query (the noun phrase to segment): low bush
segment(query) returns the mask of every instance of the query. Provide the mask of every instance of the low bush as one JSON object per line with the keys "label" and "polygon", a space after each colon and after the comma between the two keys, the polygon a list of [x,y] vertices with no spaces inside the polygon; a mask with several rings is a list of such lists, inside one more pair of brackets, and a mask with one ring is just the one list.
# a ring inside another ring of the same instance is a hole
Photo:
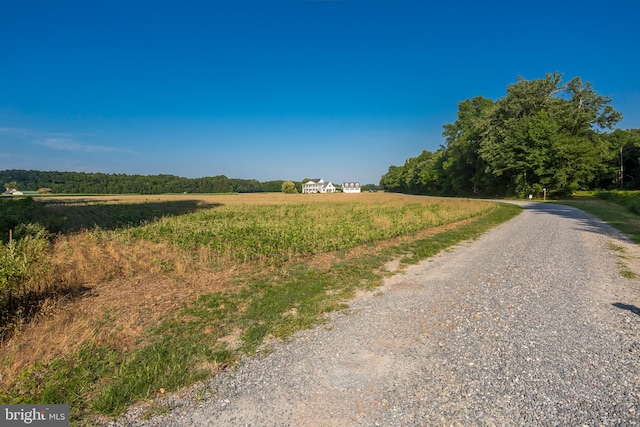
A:
{"label": "low bush", "polygon": [[18,225],[31,222],[35,222],[40,208],[35,201],[31,197],[23,198],[12,198],[4,197],[0,199],[0,241],[7,243],[11,237],[10,235]]}
{"label": "low bush", "polygon": [[29,223],[27,224],[20,224],[16,226],[14,236],[6,243],[0,242],[0,335],[16,317],[29,311],[27,307],[32,305],[38,298],[30,284],[42,269],[45,257],[50,246],[49,239],[50,235],[42,225]]}

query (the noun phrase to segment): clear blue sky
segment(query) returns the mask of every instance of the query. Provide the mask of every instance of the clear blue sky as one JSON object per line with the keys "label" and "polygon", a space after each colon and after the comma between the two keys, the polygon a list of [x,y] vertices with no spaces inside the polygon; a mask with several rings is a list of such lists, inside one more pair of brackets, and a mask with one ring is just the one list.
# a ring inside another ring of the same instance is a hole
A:
{"label": "clear blue sky", "polygon": [[225,175],[231,178],[267,180],[315,178],[377,184],[390,165],[400,165],[425,149],[436,150],[442,142],[442,125],[455,121],[458,102],[476,96],[499,99],[520,74],[527,79],[543,78],[546,72],[562,72],[565,81],[577,76],[593,84],[596,91],[613,99],[612,105],[625,116],[619,128],[640,128],[640,7],[638,1],[541,1],[296,0],[64,1],[0,0],[0,168],[139,174],[170,174],[187,177]]}

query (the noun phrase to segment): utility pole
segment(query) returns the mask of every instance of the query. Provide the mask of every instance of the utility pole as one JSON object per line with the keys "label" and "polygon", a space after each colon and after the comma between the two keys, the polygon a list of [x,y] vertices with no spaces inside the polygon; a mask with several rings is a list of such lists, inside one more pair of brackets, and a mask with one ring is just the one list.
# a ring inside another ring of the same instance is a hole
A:
{"label": "utility pole", "polygon": [[623,144],[620,148],[620,189],[622,189],[624,176],[623,156],[623,146],[624,146]]}

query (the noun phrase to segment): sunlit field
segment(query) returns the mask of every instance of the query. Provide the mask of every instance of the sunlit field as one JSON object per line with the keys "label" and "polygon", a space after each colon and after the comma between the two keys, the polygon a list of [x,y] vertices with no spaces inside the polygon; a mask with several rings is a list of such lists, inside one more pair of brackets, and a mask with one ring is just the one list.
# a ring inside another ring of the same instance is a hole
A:
{"label": "sunlit field", "polygon": [[47,281],[71,286],[97,283],[138,274],[177,272],[182,274],[193,268],[219,268],[250,263],[272,264],[329,252],[351,249],[358,246],[378,242],[482,215],[495,207],[490,203],[470,200],[418,197],[382,193],[290,195],[269,193],[265,194],[195,196],[189,195],[144,197],[133,196],[45,199],[46,210],[59,222],[63,219],[67,233],[60,236],[53,247]]}
{"label": "sunlit field", "polygon": [[432,199],[385,194],[378,195],[362,194],[358,195],[313,195],[283,196],[263,195],[211,198],[206,202],[218,206],[180,217],[164,217],[154,222],[114,233],[113,237],[126,242],[149,241],[174,245],[185,250],[207,249],[213,258],[244,262],[258,260],[268,262],[286,261],[298,257],[339,250],[349,249],[360,245],[410,234],[428,228],[459,221],[479,215],[491,209],[491,205],[483,202],[445,199]]}
{"label": "sunlit field", "polygon": [[[270,338],[281,338],[321,320],[323,314],[341,308],[356,289],[379,285],[387,262],[395,258],[432,253],[515,215],[518,209],[484,201],[421,197],[382,193],[289,195],[269,194],[82,197],[48,197],[36,200],[39,216],[55,236],[43,245],[41,238],[15,240],[2,246],[5,254],[15,255],[31,241],[40,242],[28,250],[29,261],[22,273],[9,277],[11,302],[23,298],[29,309],[5,312],[0,360],[0,399],[11,402],[71,403],[74,417],[81,424],[98,414],[115,415],[135,401],[153,396],[159,390],[173,390],[211,375],[245,355],[254,353]],[[428,243],[426,250],[409,244],[420,239]],[[477,228],[463,228],[489,217]]]}

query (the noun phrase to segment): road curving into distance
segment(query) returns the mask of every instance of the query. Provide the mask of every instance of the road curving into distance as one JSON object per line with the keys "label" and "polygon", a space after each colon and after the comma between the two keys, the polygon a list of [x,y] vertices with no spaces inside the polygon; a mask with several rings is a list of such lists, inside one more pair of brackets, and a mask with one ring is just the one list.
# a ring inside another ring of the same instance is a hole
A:
{"label": "road curving into distance", "polygon": [[598,220],[577,209],[554,204],[524,203],[523,213],[472,242],[467,242],[391,277],[380,290],[357,297],[346,312],[333,314],[329,323],[296,334],[289,344],[277,345],[270,355],[246,359],[234,372],[218,376],[203,386],[175,394],[165,402],[175,408],[167,414],[144,421],[134,409],[112,426],[437,426],[640,425],[640,279],[621,277],[621,265],[636,266],[638,248]]}

